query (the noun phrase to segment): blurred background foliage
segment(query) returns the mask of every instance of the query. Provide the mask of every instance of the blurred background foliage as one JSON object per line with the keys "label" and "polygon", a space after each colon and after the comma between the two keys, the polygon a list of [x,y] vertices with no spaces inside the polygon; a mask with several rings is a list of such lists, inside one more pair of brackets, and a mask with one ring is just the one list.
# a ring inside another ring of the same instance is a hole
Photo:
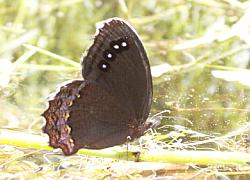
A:
{"label": "blurred background foliage", "polygon": [[105,1],[97,0],[64,0],[60,1],[50,0],[34,0],[30,1],[22,0],[12,1],[0,0],[0,107],[1,127],[29,129],[39,132],[44,122],[40,115],[47,106],[46,97],[62,82],[69,79],[80,77],[80,57],[93,40],[96,22],[117,16],[128,20],[135,28],[142,38],[149,57],[154,78],[154,99],[151,116],[165,110],[171,110],[161,114],[161,124],[179,124],[205,133],[225,133],[249,121],[249,111],[250,101],[249,97],[250,75],[249,71],[250,15],[250,1],[222,0],[211,0],[207,1],[193,0],[182,0],[174,1],[162,0],[154,1],[148,0],[144,1],[134,0],[109,0]]}
{"label": "blurred background foliage", "polygon": [[[34,0],[0,0],[0,128],[16,128],[30,130],[34,133],[42,134],[41,130],[44,120],[40,115],[48,105],[46,97],[55,90],[57,85],[66,80],[81,77],[80,68],[80,58],[87,49],[93,40],[95,32],[95,24],[99,21],[114,17],[120,17],[130,22],[138,32],[143,41],[149,57],[152,70],[154,86],[154,100],[151,112],[151,117],[160,112],[161,125],[181,125],[200,132],[210,134],[227,133],[243,125],[249,121],[250,103],[250,50],[250,1],[224,0],[179,0],[173,1],[165,0]],[[166,133],[165,129],[161,129],[160,132]]]}
{"label": "blurred background foliage", "polygon": [[[204,132],[226,132],[248,121],[249,115],[249,62],[249,26],[250,22],[249,1],[221,0],[223,1],[211,0],[207,1],[193,0],[186,1],[182,0],[175,1],[159,0],[155,1],[149,0],[144,1],[134,0],[103,1],[99,0],[64,0],[60,1],[50,0],[34,0],[30,1],[20,0],[14,1],[0,0],[0,84],[1,126],[15,128],[28,128],[39,132],[44,120],[40,116],[41,112],[47,107],[46,97],[55,90],[56,86],[65,80],[80,77],[80,57],[93,40],[96,22],[117,16],[128,20],[135,28],[142,38],[148,53],[154,78],[154,101],[151,116],[169,108],[170,113],[164,113],[162,124],[180,124]],[[32,45],[76,62],[70,64],[26,45]]]}
{"label": "blurred background foliage", "polygon": [[[56,86],[66,80],[80,77],[80,57],[93,40],[96,22],[117,16],[128,20],[135,28],[142,38],[148,53],[154,78],[154,101],[151,116],[167,109],[172,110],[162,116],[162,124],[180,124],[204,132],[226,132],[249,120],[249,89],[250,83],[249,66],[249,44],[250,40],[249,29],[250,19],[249,2],[229,0],[218,1],[214,0],[206,1],[193,0],[185,1],[181,0],[175,1],[160,0],[156,1],[148,0],[144,1],[120,0],[116,1],[66,0],[61,1],[37,0],[28,1],[22,0],[13,1],[1,0],[0,13],[0,83],[1,127],[32,129],[39,132],[44,120],[40,116],[41,112],[47,107],[46,97],[55,90]],[[42,51],[37,51],[34,46],[49,51],[52,55],[48,55]],[[70,59],[76,63],[69,63],[62,61],[62,57]],[[55,58],[52,54],[62,56],[61,58]]]}

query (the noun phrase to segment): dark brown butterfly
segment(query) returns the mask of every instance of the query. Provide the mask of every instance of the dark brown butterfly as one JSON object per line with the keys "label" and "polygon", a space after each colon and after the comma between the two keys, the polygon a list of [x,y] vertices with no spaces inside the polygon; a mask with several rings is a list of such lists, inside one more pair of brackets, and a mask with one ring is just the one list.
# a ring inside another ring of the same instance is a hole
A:
{"label": "dark brown butterfly", "polygon": [[83,68],[82,73],[84,80],[74,80],[63,85],[59,89],[49,100],[49,107],[43,114],[46,120],[46,124],[43,131],[49,135],[49,145],[55,148],[61,148],[65,155],[70,155],[76,152],[81,148],[100,149],[122,144],[127,141],[127,137],[131,136],[131,139],[137,138],[143,135],[145,131],[149,128],[150,124],[146,122],[150,110],[152,99],[152,80],[149,62],[145,51],[141,41],[136,32],[128,23],[121,19],[117,18],[112,18],[101,23],[101,27],[97,28],[97,34],[92,45],[89,49],[87,55],[83,59],[82,64]]}

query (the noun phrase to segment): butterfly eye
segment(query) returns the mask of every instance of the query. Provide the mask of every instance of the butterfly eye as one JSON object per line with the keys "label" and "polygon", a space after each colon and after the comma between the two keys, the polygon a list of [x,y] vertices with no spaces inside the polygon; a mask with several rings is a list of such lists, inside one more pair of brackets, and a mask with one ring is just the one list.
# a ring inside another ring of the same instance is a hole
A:
{"label": "butterfly eye", "polygon": [[97,64],[98,69],[104,72],[110,71],[109,70],[110,68],[110,64],[107,62],[103,60],[101,61]]}
{"label": "butterfly eye", "polygon": [[103,55],[104,59],[110,61],[114,61],[116,56],[116,55],[113,51],[109,50],[105,50],[103,53]]}

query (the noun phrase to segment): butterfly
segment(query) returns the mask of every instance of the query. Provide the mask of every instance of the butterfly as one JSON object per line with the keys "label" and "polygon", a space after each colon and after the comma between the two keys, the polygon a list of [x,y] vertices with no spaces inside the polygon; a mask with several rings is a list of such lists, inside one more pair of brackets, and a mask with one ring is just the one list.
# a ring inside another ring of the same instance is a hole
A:
{"label": "butterfly", "polygon": [[49,137],[49,145],[55,148],[61,148],[65,155],[70,155],[76,153],[80,148],[97,149],[101,149],[125,143],[129,136],[132,140],[143,135],[150,125],[147,121],[151,106],[153,93],[152,88],[152,80],[149,61],[141,40],[132,26],[127,22],[119,18],[112,18],[97,24],[97,32],[95,36],[93,44],[89,48],[86,56],[82,58],[82,73],[83,79],[77,80],[72,80],[63,84],[49,99],[49,106],[42,115],[47,120],[43,130]]}

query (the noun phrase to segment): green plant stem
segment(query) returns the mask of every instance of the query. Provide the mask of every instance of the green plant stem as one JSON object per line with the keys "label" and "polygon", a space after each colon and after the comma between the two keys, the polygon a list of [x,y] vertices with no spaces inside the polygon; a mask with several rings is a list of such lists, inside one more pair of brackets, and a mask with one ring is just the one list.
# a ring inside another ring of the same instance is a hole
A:
{"label": "green plant stem", "polygon": [[79,63],[76,62],[70,59],[58,55],[53,53],[41,48],[28,44],[24,44],[23,46],[31,50],[36,51],[48,56],[58,60],[65,63],[77,68],[78,66],[79,68]]}
{"label": "green plant stem", "polygon": [[[189,163],[199,165],[248,165],[250,162],[250,154],[246,153],[236,152],[231,152],[209,151],[189,151],[185,150],[181,151],[157,150],[147,151],[149,150],[131,151],[127,151],[126,149],[109,148],[101,150],[96,150],[82,149],[78,151],[78,154],[86,155],[105,158],[111,158],[121,160],[143,161],[152,162],[180,163]],[[14,131],[0,129],[0,144],[4,144],[9,145],[26,148],[38,149],[45,150],[52,150],[52,148],[48,146],[48,138],[45,136],[36,135]]]}

